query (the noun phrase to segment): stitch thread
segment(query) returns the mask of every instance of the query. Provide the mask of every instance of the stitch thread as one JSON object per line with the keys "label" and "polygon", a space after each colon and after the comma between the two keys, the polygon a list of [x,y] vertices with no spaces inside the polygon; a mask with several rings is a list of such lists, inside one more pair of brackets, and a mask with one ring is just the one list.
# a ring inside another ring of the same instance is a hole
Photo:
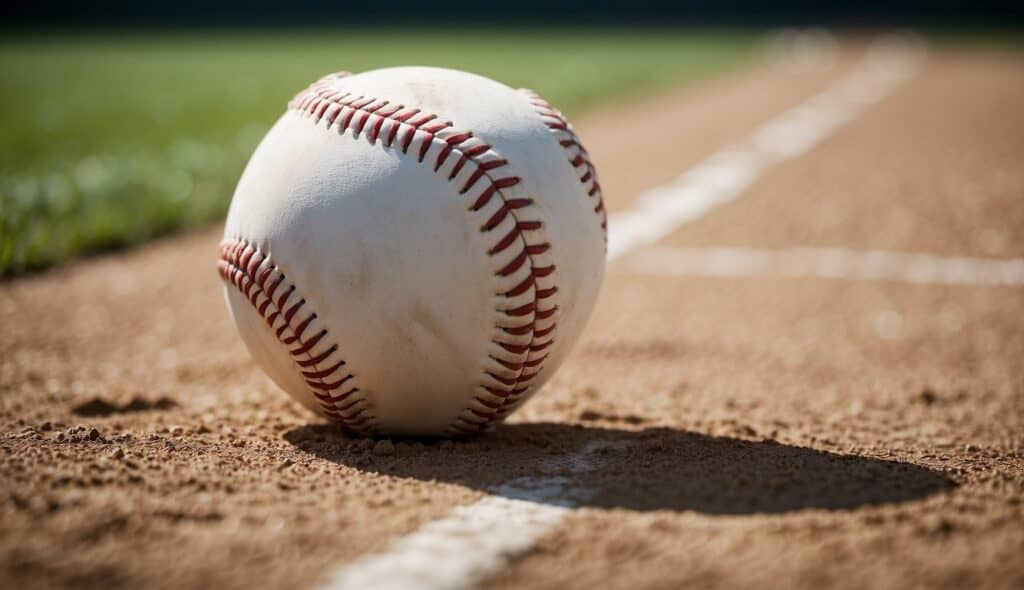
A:
{"label": "stitch thread", "polygon": [[325,76],[297,95],[289,104],[290,108],[343,134],[350,132],[354,138],[364,137],[371,143],[398,150],[432,166],[433,171],[454,184],[459,194],[467,196],[467,211],[485,215],[480,233],[497,236],[486,253],[499,262],[493,275],[510,286],[494,294],[499,300],[497,311],[502,317],[491,340],[492,348],[487,360],[491,367],[485,370],[472,401],[447,429],[446,434],[474,433],[510,414],[525,400],[531,382],[540,372],[549,353],[557,323],[558,307],[552,299],[559,290],[554,280],[555,264],[551,261],[550,245],[543,237],[543,226],[532,198],[515,194],[521,179],[507,172],[509,164],[493,147],[467,131],[455,129],[450,121],[441,121],[434,115],[376,98],[335,90],[330,83],[349,75],[343,72]]}
{"label": "stitch thread", "polygon": [[602,230],[607,243],[607,212],[605,208],[602,191],[595,168],[587,151],[576,134],[573,127],[561,112],[550,104],[534,91],[527,89],[519,89],[520,93],[526,96],[549,130],[553,133],[559,144],[567,153],[569,162],[577,173],[579,179],[587,194],[594,202],[593,211],[599,217]]}
{"label": "stitch thread", "polygon": [[375,430],[375,421],[356,383],[354,375],[346,370],[346,362],[340,357],[338,344],[330,342],[328,329],[316,330],[317,314],[307,309],[301,320],[296,321],[302,310],[309,307],[306,301],[269,257],[244,240],[226,239],[220,243],[218,269],[221,278],[232,284],[245,296],[288,351],[310,391],[327,417],[353,433],[370,434]]}
{"label": "stitch thread", "polygon": [[[489,359],[494,367],[483,372],[484,379],[471,403],[448,428],[447,434],[474,433],[512,413],[526,398],[531,382],[542,370],[556,329],[558,308],[551,300],[558,290],[552,276],[557,268],[550,260],[550,244],[542,238],[542,227],[532,198],[505,194],[520,184],[520,178],[501,169],[509,165],[492,146],[473,136],[472,132],[456,130],[450,121],[440,121],[436,116],[384,100],[335,90],[330,83],[350,74],[341,72],[323,77],[291,100],[288,107],[343,133],[351,131],[354,138],[365,137],[370,143],[398,149],[424,163],[430,156],[433,170],[457,186],[459,195],[470,195],[468,211],[486,214],[479,231],[498,236],[486,253],[501,260],[494,276],[515,281],[494,295],[504,300],[497,311],[508,319],[497,326]],[[275,294],[285,278],[262,253],[242,240],[225,240],[221,248],[220,272],[223,278],[238,287],[286,346],[299,345],[289,351],[326,415],[352,431],[370,434],[376,425],[351,374],[344,374],[345,361],[337,357],[338,344],[329,344],[313,352],[327,335],[326,328],[303,340],[303,336],[317,317],[313,312],[293,326],[293,320],[306,305],[290,284],[275,301]],[[593,205],[606,239],[606,215],[600,185],[589,155],[562,114],[534,92],[520,89],[562,147]]]}

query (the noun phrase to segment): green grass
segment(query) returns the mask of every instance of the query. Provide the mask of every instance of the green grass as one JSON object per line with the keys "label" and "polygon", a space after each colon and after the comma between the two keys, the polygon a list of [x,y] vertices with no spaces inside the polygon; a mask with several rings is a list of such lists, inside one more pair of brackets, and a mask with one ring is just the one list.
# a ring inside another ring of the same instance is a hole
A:
{"label": "green grass", "polygon": [[6,37],[0,47],[0,277],[48,266],[76,255],[124,246],[219,218],[225,212],[238,177],[250,153],[294,93],[324,73],[342,69],[357,71],[399,64],[439,65],[474,71],[514,86],[531,87],[571,114],[606,99],[699,78],[750,58],[760,40],[756,35],[657,31],[495,31],[340,30],[279,33],[220,32]]}

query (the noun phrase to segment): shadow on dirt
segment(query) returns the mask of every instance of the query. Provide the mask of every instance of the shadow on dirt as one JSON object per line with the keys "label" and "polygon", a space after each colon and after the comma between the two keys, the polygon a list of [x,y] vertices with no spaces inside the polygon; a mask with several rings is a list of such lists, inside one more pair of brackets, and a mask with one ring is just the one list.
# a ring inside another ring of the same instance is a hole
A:
{"label": "shadow on dirt", "polygon": [[150,400],[137,395],[122,405],[97,396],[78,404],[71,408],[72,413],[80,416],[91,417],[103,417],[120,414],[157,410],[167,410],[177,408],[178,404],[174,400],[164,397]]}
{"label": "shadow on dirt", "polygon": [[347,438],[330,425],[308,425],[287,432],[284,438],[307,453],[366,472],[461,485],[506,497],[553,504],[637,510],[689,510],[711,514],[781,513],[805,509],[853,509],[861,506],[911,501],[954,488],[954,483],[939,472],[908,463],[832,453],[777,443],[711,436],[668,428],[636,430],[608,429],[565,424],[539,423],[503,425],[477,438],[464,441],[398,442],[394,454],[383,456],[373,453],[372,442]]}

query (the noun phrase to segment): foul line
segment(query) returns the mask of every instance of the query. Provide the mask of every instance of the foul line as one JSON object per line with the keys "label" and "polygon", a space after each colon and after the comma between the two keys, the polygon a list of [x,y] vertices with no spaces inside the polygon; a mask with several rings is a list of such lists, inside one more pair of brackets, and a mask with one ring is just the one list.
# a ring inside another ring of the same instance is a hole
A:
{"label": "foul line", "polygon": [[600,457],[610,451],[623,448],[621,443],[594,441],[577,454],[550,458],[538,465],[538,471],[547,476],[518,478],[489,490],[492,495],[472,505],[458,507],[447,517],[427,524],[409,535],[396,541],[383,553],[363,557],[337,571],[325,587],[332,589],[355,589],[400,590],[417,588],[452,590],[464,588],[503,568],[511,558],[530,549],[538,539],[552,530],[572,508],[593,495],[595,491],[575,485],[575,476],[596,470],[603,462]]}
{"label": "foul line", "polygon": [[876,43],[856,70],[827,90],[764,124],[750,137],[707,158],[670,183],[643,193],[632,210],[613,215],[609,221],[608,259],[612,260],[638,247],[654,243],[669,234],[681,225],[701,217],[714,208],[734,200],[741,195],[771,166],[803,155],[846,123],[889,94],[893,88],[913,73],[920,58],[919,52],[905,46],[891,43]]}
{"label": "foul line", "polygon": [[[702,216],[714,207],[738,198],[769,166],[801,155],[872,104],[880,100],[912,73],[920,55],[903,44],[875,43],[857,69],[824,92],[761,126],[749,139],[708,158],[670,184],[644,193],[633,210],[615,215],[609,222],[608,260],[613,260],[636,248],[657,241],[681,225]],[[585,491],[573,489],[571,477],[560,476],[541,478],[521,478],[491,490],[494,495],[469,506],[458,507],[449,515],[397,540],[380,553],[365,556],[337,570],[324,588],[335,590],[372,588],[391,589],[455,590],[467,588],[501,570],[510,559],[525,552],[563,520]],[[571,475],[593,470],[599,462],[592,447],[562,459],[576,467],[566,471]]]}
{"label": "foul line", "polygon": [[717,277],[781,276],[857,280],[885,280],[924,284],[1017,286],[1024,286],[1024,259],[1001,260],[964,257],[943,257],[931,255],[880,251],[857,251],[840,248],[788,248],[776,250],[719,247],[715,248],[648,248],[630,257],[630,268],[641,272],[660,275]]}

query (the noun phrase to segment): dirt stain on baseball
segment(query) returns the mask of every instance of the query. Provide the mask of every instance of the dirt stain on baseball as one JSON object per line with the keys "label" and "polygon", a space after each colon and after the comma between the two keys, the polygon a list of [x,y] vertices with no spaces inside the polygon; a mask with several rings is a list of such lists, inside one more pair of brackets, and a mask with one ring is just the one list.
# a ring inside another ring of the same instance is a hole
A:
{"label": "dirt stain on baseball", "polygon": [[457,343],[448,330],[445,324],[429,307],[422,302],[417,300],[410,305],[408,313],[408,318],[413,325],[418,326],[435,341],[442,345],[447,351],[453,355],[459,354],[459,348]]}

